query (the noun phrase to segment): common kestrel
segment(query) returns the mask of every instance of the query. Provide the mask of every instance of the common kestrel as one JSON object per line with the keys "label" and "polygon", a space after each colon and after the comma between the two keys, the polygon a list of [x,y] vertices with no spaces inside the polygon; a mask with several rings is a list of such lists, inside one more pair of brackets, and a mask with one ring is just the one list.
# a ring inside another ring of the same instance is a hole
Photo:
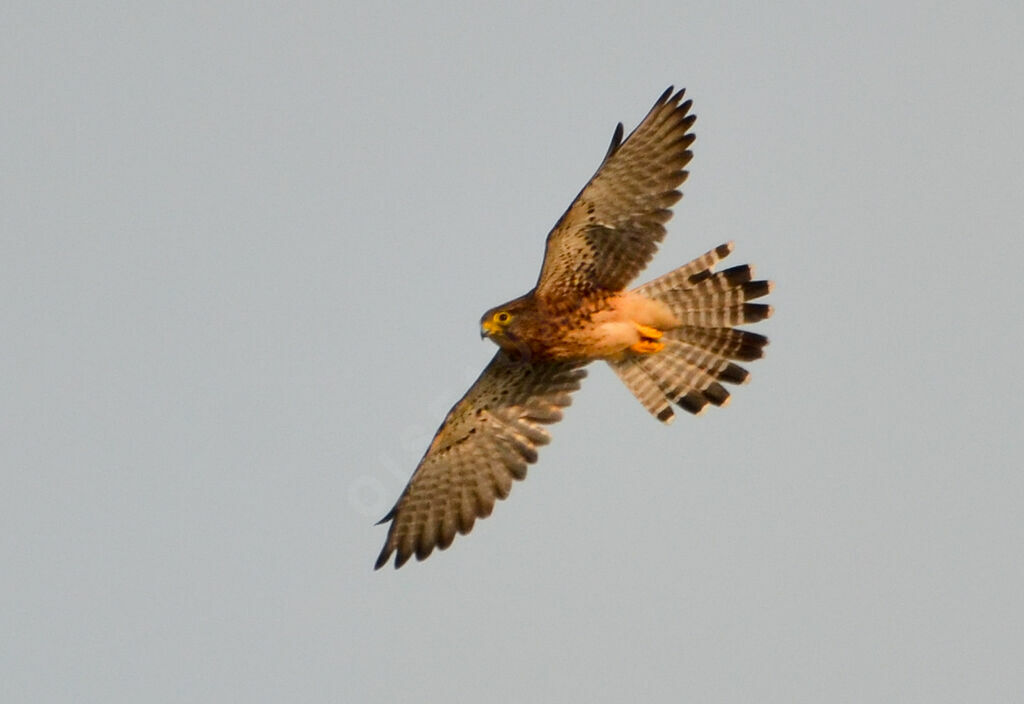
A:
{"label": "common kestrel", "polygon": [[540,276],[533,291],[484,313],[480,331],[500,348],[468,392],[448,413],[395,506],[380,522],[392,522],[375,567],[379,570],[396,551],[395,568],[400,567],[413,555],[422,561],[436,548],[447,549],[457,533],[468,534],[477,519],[490,515],[496,499],[508,496],[514,479],[524,479],[528,464],[537,460],[537,448],[551,439],[543,426],[558,421],[586,373],[582,367],[595,360],[605,360],[647,410],[665,424],[673,420],[672,403],[695,415],[710,405],[725,406],[731,395],[719,382],[744,383],[749,373],[732,361],[760,359],[768,338],[733,326],[765,320],[773,311],[769,305],[748,302],[772,291],[771,282],[753,280],[753,268],[745,264],[715,272],[715,265],[732,251],[732,243],[722,244],[672,272],[632,290],[625,288],[652,258],[681,193],[677,189],[687,177],[693,139],[691,103],[671,87],[662,94],[642,122],[624,141],[621,122],[616,128],[606,154],[597,171],[549,233]]}

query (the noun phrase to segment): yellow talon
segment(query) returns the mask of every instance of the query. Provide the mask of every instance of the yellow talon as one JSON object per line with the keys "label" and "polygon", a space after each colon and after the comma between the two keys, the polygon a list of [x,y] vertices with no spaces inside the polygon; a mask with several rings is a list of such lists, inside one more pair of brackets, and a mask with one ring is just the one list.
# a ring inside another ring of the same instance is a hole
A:
{"label": "yellow talon", "polygon": [[638,331],[644,339],[656,340],[662,337],[663,332],[655,328],[649,327],[638,323],[634,323]]}
{"label": "yellow talon", "polygon": [[665,344],[654,340],[643,339],[630,346],[630,349],[635,352],[641,354],[650,354],[655,353],[661,350],[665,347]]}
{"label": "yellow talon", "polygon": [[634,324],[641,337],[639,341],[630,346],[631,351],[641,354],[653,354],[663,349],[666,344],[656,341],[664,335],[661,330],[634,322]]}

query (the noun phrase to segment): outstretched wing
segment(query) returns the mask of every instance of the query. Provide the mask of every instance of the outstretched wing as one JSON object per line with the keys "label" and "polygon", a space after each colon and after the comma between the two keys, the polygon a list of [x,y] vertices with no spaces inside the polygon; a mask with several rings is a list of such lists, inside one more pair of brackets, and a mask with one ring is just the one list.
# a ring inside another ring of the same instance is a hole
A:
{"label": "outstretched wing", "polygon": [[664,225],[672,215],[670,208],[682,197],[677,188],[689,174],[684,168],[693,156],[688,148],[695,137],[689,131],[696,118],[688,112],[692,101],[681,102],[685,90],[674,93],[671,86],[658,100],[641,123],[623,143],[621,122],[617,127],[605,158],[594,175],[548,235],[544,260],[535,293],[546,302],[572,301],[595,291],[620,291],[647,265],[665,234]]}
{"label": "outstretched wing", "polygon": [[509,494],[513,479],[524,479],[528,464],[537,460],[537,447],[550,441],[550,437],[541,425],[555,423],[562,418],[561,409],[571,403],[570,393],[578,389],[586,373],[579,363],[548,363],[530,364],[512,360],[505,352],[499,351],[466,394],[449,412],[397,503],[381,522],[392,521],[385,543],[374,569],[382,567],[396,550],[395,568],[400,567],[414,554],[422,561],[437,547],[444,549],[452,543],[456,533],[468,534],[476,519],[490,515],[496,498],[504,498]]}

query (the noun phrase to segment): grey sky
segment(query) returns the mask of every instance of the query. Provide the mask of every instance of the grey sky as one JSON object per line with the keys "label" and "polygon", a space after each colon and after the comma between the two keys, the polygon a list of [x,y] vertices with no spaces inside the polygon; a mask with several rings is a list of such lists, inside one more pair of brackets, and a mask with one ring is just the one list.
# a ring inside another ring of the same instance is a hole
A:
{"label": "grey sky", "polygon": [[[0,13],[0,330],[0,558],[0,699],[6,702],[536,701],[863,702],[1019,701],[1024,624],[1021,317],[1024,6],[1010,0],[984,3],[612,3],[551,9],[547,3],[370,6],[356,3],[76,5],[11,2]],[[534,283],[546,233],[598,163],[618,120],[631,129],[668,84],[687,87],[698,117],[691,175],[649,279],[728,239],[738,242],[733,259],[776,281],[769,353],[727,409],[659,427],[606,367],[596,365],[526,481],[451,549],[396,572],[370,570],[386,532],[373,524],[397,497],[437,424],[494,351],[477,336],[478,315]]]}

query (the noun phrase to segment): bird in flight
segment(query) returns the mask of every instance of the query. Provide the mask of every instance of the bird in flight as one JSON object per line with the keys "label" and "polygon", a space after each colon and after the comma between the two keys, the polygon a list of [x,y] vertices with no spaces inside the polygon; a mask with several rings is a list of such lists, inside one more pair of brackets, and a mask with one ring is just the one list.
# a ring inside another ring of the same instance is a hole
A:
{"label": "bird in flight", "polygon": [[748,381],[749,373],[735,362],[761,358],[767,337],[734,327],[770,317],[772,306],[750,302],[771,292],[772,282],[754,279],[753,268],[747,264],[715,271],[716,265],[732,251],[732,243],[722,244],[673,271],[631,290],[625,288],[652,259],[688,173],[695,118],[682,90],[668,88],[637,127],[625,140],[620,122],[599,168],[549,233],[539,278],[532,291],[486,312],[480,320],[481,333],[500,348],[463,398],[449,411],[396,504],[379,523],[391,523],[375,568],[380,569],[395,554],[395,568],[450,546],[457,533],[468,534],[477,519],[490,515],[496,499],[504,499],[538,456],[537,448],[551,440],[544,426],[559,421],[592,361],[604,360],[652,415],[665,424],[674,420],[673,405],[695,415],[710,405],[725,406],[731,397],[721,382],[739,384]]}

